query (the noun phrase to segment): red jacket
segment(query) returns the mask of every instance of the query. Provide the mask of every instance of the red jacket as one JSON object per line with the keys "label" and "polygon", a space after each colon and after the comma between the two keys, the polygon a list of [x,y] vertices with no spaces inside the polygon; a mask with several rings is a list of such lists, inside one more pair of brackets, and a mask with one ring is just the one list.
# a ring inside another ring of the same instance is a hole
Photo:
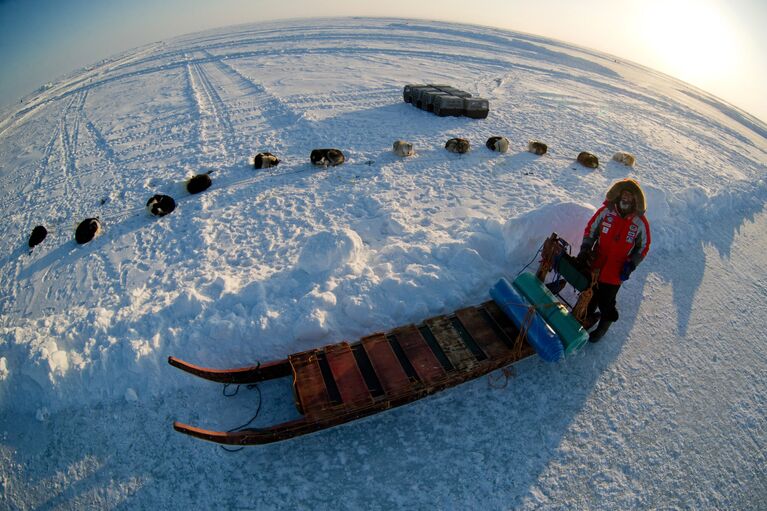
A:
{"label": "red jacket", "polygon": [[626,217],[622,217],[617,211],[614,203],[606,200],[588,222],[584,232],[584,238],[582,247],[590,248],[597,240],[596,257],[591,269],[600,269],[599,282],[617,285],[621,285],[620,275],[625,263],[630,260],[637,266],[644,258],[649,250],[651,239],[649,224],[643,214],[630,213]]}

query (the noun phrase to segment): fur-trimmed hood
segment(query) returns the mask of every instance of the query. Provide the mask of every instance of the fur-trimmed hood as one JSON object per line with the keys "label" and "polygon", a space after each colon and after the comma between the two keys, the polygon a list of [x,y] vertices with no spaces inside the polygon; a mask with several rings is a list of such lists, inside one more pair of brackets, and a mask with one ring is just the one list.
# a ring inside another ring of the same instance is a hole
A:
{"label": "fur-trimmed hood", "polygon": [[616,182],[607,190],[605,201],[614,204],[619,200],[621,192],[626,190],[632,193],[635,198],[635,213],[640,216],[645,214],[646,210],[646,201],[645,196],[638,182],[633,179],[627,178]]}

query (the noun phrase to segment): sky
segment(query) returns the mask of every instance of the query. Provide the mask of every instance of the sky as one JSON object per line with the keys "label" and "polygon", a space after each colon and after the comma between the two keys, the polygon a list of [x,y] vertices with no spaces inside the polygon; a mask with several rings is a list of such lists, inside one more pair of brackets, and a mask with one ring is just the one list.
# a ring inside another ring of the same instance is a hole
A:
{"label": "sky", "polygon": [[321,1],[305,0],[260,1],[220,0],[213,2],[202,0],[104,0],[97,2],[82,0],[0,0],[0,105],[10,105],[40,86],[76,69],[134,47],[179,35],[222,26],[279,19],[327,16],[381,16],[441,20],[497,27],[552,38],[601,51],[642,64],[694,85],[767,122],[767,96],[764,85],[767,81],[767,36],[764,25],[767,20],[767,2],[759,0],[584,0],[577,2],[566,0],[476,0],[468,5],[465,0],[411,1],[391,0],[374,4],[352,0]]}

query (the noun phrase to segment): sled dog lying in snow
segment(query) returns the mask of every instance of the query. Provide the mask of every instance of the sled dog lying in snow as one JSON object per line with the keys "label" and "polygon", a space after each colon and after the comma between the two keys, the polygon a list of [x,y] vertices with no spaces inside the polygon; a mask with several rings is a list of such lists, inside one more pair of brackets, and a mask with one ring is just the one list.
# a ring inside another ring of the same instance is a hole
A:
{"label": "sled dog lying in snow", "polygon": [[577,159],[578,162],[583,165],[590,168],[597,168],[599,164],[598,159],[594,154],[585,151],[578,154]]}
{"label": "sled dog lying in snow", "polygon": [[414,154],[413,144],[400,140],[398,140],[393,143],[393,150],[396,155],[404,157],[411,156]]}
{"label": "sled dog lying in snow", "polygon": [[487,148],[497,152],[506,153],[509,147],[509,141],[506,137],[498,136],[494,136],[489,138],[486,142],[486,146]]}
{"label": "sled dog lying in snow", "polygon": [[470,144],[468,140],[461,138],[453,138],[446,141],[445,148],[450,152],[462,154],[468,152],[470,149]]}
{"label": "sled dog lying in snow", "polygon": [[635,158],[632,154],[625,152],[620,151],[613,154],[612,160],[613,160],[629,167],[633,167],[635,163]]}
{"label": "sled dog lying in snow", "polygon": [[188,180],[186,185],[187,191],[191,194],[196,194],[201,192],[207,189],[212,185],[212,181],[208,173],[203,174],[199,174],[194,176]]}
{"label": "sled dog lying in snow", "polygon": [[148,200],[146,206],[148,211],[153,215],[160,217],[164,216],[172,212],[176,206],[175,200],[168,195],[156,194]]}
{"label": "sled dog lying in snow", "polygon": [[340,150],[331,148],[326,148],[324,149],[318,149],[312,150],[310,157],[311,163],[321,166],[337,166],[345,162],[345,156]]}
{"label": "sled dog lying in snow", "polygon": [[96,218],[87,218],[80,223],[76,229],[75,235],[75,239],[78,244],[84,244],[92,240],[102,232],[101,224],[97,216]]}
{"label": "sled dog lying in snow", "polygon": [[547,145],[541,142],[533,140],[530,140],[528,144],[528,151],[537,155],[544,155],[547,151]]}
{"label": "sled dog lying in snow", "polygon": [[47,235],[47,231],[45,227],[41,225],[37,225],[39,226],[34,227],[29,238],[28,243],[29,247],[32,248],[41,243],[45,239]]}
{"label": "sled dog lying in snow", "polygon": [[263,152],[257,154],[254,158],[254,168],[259,169],[269,168],[277,166],[281,162],[272,153],[268,152]]}

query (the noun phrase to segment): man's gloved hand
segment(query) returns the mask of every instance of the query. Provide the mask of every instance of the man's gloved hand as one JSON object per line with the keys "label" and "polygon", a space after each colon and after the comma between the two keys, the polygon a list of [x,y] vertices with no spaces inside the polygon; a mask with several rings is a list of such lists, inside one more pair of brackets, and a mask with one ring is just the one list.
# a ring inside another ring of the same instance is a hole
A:
{"label": "man's gloved hand", "polygon": [[621,281],[625,281],[629,279],[630,275],[636,268],[636,264],[632,261],[629,260],[624,264],[621,272],[619,277]]}

